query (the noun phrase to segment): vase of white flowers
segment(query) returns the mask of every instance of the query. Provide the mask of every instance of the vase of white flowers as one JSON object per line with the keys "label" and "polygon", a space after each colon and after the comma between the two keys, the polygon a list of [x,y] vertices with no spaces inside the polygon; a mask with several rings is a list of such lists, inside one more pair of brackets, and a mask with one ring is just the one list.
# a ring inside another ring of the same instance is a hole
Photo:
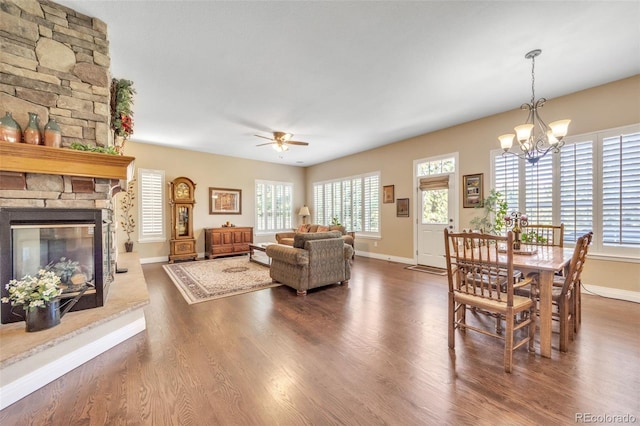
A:
{"label": "vase of white flowers", "polygon": [[26,331],[29,332],[43,330],[54,326],[60,323],[60,302],[59,297],[62,292],[60,286],[60,277],[53,272],[42,269],[35,276],[27,275],[19,280],[11,280],[6,286],[9,296],[2,298],[2,303],[9,303],[14,307],[22,307],[25,313]]}

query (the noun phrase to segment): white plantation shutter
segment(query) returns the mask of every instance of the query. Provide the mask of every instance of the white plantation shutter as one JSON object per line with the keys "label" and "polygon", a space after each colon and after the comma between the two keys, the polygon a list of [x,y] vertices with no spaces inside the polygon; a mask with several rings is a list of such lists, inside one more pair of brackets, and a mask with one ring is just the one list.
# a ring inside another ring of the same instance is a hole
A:
{"label": "white plantation shutter", "polygon": [[256,213],[255,224],[256,232],[261,233],[283,231],[292,229],[293,224],[293,207],[292,203],[293,193],[293,184],[286,182],[279,182],[256,180],[255,184],[256,196]]}
{"label": "white plantation shutter", "polygon": [[552,155],[547,155],[539,160],[535,165],[525,164],[525,208],[524,210],[529,218],[529,222],[533,224],[553,224],[553,161],[555,157]]}
{"label": "white plantation shutter", "polygon": [[604,138],[602,152],[603,174],[602,184],[603,188],[602,200],[603,204],[603,231],[602,240],[604,245],[610,244],[640,246],[640,133]]}
{"label": "white plantation shutter", "polygon": [[140,203],[139,214],[140,218],[139,237],[140,242],[166,241],[164,213],[165,209],[164,197],[165,189],[165,176],[164,171],[160,170],[138,169],[138,190]]}
{"label": "white plantation shutter", "polygon": [[314,223],[329,225],[334,217],[337,217],[347,230],[375,234],[379,232],[379,194],[380,190],[379,179],[379,173],[356,176],[325,182],[314,183]]}
{"label": "white plantation shutter", "polygon": [[508,207],[508,212],[519,210],[519,164],[518,157],[510,155],[502,156],[502,151],[494,152],[492,157],[494,165],[494,181],[493,188],[502,194],[503,198],[507,201]]}
{"label": "white plantation shutter", "polygon": [[314,185],[314,196],[313,223],[320,224],[329,223],[326,219],[326,212],[325,194],[324,185],[320,184],[321,185]]}
{"label": "white plantation shutter", "polygon": [[593,141],[589,140],[566,145],[562,149],[560,159],[560,222],[564,224],[564,242],[575,243],[579,237],[593,230]]}
{"label": "white plantation shutter", "polygon": [[379,232],[379,219],[380,189],[380,183],[379,174],[366,176],[363,181],[364,196],[363,211],[364,218],[363,225],[363,231],[366,232],[375,233]]}
{"label": "white plantation shutter", "polygon": [[640,124],[625,127],[568,138],[559,155],[551,154],[541,159],[537,166],[533,166],[511,155],[502,156],[500,151],[492,151],[492,183],[496,189],[506,195],[510,210],[516,210],[518,194],[525,205],[524,211],[529,217],[531,223],[563,223],[565,227],[564,242],[570,245],[586,232],[594,231],[592,254],[620,255],[637,259],[640,253]]}

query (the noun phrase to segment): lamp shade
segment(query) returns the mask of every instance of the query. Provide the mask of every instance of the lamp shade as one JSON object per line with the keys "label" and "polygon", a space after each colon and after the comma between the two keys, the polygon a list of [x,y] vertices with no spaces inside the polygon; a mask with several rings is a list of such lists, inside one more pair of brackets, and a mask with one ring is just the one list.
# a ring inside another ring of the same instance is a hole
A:
{"label": "lamp shade", "polygon": [[308,207],[306,205],[302,207],[301,207],[298,214],[300,216],[310,216],[310,212]]}

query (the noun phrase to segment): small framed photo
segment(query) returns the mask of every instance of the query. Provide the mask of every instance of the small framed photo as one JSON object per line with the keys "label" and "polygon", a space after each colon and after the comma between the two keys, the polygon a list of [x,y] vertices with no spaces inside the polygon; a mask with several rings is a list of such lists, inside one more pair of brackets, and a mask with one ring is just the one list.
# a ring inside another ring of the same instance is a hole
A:
{"label": "small framed photo", "polygon": [[211,188],[210,186],[209,191],[209,206],[210,214],[241,214],[241,189]]}
{"label": "small framed photo", "polygon": [[397,201],[397,217],[408,217],[410,216],[409,211],[409,198],[398,198]]}
{"label": "small framed photo", "polygon": [[466,208],[483,207],[483,202],[484,198],[483,193],[483,174],[463,175],[463,207]]}
{"label": "small framed photo", "polygon": [[394,185],[386,185],[388,186],[383,186],[383,203],[392,203],[395,201],[394,190]]}

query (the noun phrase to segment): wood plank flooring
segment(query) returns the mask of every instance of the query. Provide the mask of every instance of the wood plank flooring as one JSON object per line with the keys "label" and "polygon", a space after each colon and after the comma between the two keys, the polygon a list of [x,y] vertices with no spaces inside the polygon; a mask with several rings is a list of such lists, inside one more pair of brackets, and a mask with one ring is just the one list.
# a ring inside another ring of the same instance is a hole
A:
{"label": "wood plank flooring", "polygon": [[312,291],[305,297],[296,296],[295,291],[284,286],[188,306],[158,263],[143,266],[152,303],[145,310],[148,329],[1,411],[0,425],[468,425],[574,424],[578,413],[597,415],[632,415],[640,423],[640,311],[637,304],[583,294],[583,325],[568,354],[559,353],[556,333],[552,359],[545,359],[522,348],[515,353],[513,374],[503,373],[502,342],[477,333],[457,334],[455,353],[447,349],[446,300],[446,277],[408,270],[401,264],[359,257],[353,263],[352,279],[348,286],[329,286]]}

